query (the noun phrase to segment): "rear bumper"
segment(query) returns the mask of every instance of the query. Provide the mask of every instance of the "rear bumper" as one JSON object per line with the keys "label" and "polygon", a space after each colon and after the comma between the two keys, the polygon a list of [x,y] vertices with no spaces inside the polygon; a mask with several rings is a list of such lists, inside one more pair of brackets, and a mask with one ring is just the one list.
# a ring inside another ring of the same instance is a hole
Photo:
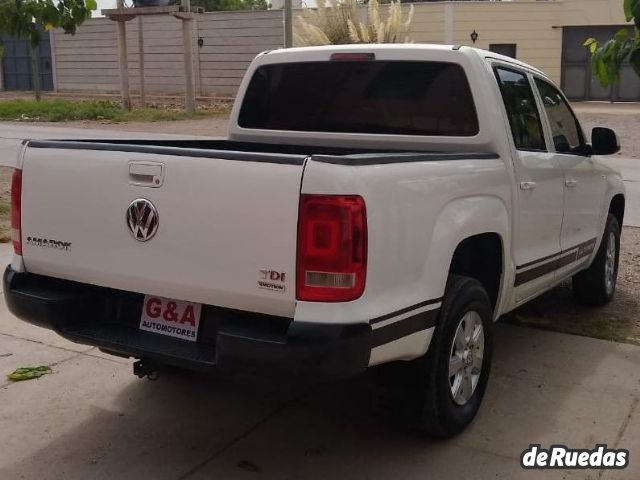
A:
{"label": "rear bumper", "polygon": [[367,370],[372,342],[371,327],[366,324],[330,324],[295,322],[289,319],[204,305],[198,342],[190,342],[138,330],[143,295],[66,281],[28,273],[17,273],[9,266],[5,271],[3,280],[5,299],[11,312],[24,321],[53,330],[73,342],[95,346],[112,353],[190,369],[211,372],[242,372],[314,379],[327,379],[351,376]]}

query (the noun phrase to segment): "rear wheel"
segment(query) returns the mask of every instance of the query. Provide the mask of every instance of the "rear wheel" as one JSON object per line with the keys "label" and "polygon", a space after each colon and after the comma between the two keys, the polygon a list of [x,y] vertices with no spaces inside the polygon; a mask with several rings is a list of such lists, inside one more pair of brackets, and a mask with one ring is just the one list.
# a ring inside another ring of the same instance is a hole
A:
{"label": "rear wheel", "polygon": [[[392,365],[385,370],[388,389],[390,380],[395,385],[394,398],[404,403],[403,412],[411,415],[410,421],[414,427],[433,435],[447,437],[461,432],[474,418],[479,408],[488,382],[492,353],[492,308],[486,291],[477,280],[462,276],[452,275],[449,280],[439,318],[427,355],[408,364]],[[398,395],[401,388],[404,395]]]}
{"label": "rear wheel", "polygon": [[587,305],[598,306],[605,305],[613,298],[616,286],[620,251],[620,227],[615,216],[609,215],[606,222],[605,231],[597,254],[590,267],[586,270],[574,275],[572,282],[574,295],[579,302]]}

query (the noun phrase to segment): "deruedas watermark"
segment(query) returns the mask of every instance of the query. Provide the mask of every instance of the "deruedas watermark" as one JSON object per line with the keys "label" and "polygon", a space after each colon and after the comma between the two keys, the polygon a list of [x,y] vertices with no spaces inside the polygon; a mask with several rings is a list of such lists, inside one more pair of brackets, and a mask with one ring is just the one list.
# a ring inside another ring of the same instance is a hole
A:
{"label": "deruedas watermark", "polygon": [[542,448],[540,444],[531,444],[528,449],[523,452],[520,458],[521,468],[528,469],[625,469],[629,464],[629,451],[625,449],[611,449],[605,444],[599,444],[593,449],[573,449],[563,445],[553,445],[546,449]]}

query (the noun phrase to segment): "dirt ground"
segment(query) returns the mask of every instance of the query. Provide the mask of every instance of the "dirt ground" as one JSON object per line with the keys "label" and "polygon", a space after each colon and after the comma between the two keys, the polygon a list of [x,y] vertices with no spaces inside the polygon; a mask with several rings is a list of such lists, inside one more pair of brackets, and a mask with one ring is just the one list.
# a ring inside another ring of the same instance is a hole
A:
{"label": "dirt ground", "polygon": [[[603,308],[596,309],[583,307],[574,302],[569,283],[558,287],[505,317],[506,322],[533,326],[544,329],[636,344],[640,345],[640,251],[640,229],[626,227],[623,232],[618,287],[615,301]],[[640,128],[640,104],[612,105],[605,103],[585,103],[573,105],[587,135],[593,126],[605,126],[613,128],[618,132],[622,142],[620,156],[640,159],[640,142],[636,139]],[[139,123],[59,122],[56,126],[109,130],[212,136],[226,136],[227,118],[212,118],[167,122]],[[0,215],[10,197],[11,168],[0,167]],[[4,215],[0,225],[0,240],[8,241],[8,216]]]}
{"label": "dirt ground", "polygon": [[625,227],[622,234],[621,253],[615,300],[604,307],[598,308],[583,306],[574,301],[570,284],[567,282],[528,303],[524,306],[505,316],[502,321],[519,325],[531,326],[542,329],[640,345],[640,228]]}

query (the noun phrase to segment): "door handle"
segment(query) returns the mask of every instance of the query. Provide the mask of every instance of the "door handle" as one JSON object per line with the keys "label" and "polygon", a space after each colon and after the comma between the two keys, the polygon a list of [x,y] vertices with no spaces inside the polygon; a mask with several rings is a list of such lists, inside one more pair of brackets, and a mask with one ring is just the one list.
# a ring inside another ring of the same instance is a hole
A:
{"label": "door handle", "polygon": [[129,162],[129,183],[133,185],[157,188],[162,186],[164,177],[164,164],[156,162]]}
{"label": "door handle", "polygon": [[520,189],[523,190],[532,190],[536,188],[537,184],[536,182],[530,181],[525,181],[520,183]]}
{"label": "door handle", "polygon": [[577,180],[573,179],[568,179],[566,180],[565,181],[565,186],[568,188],[574,188],[577,186],[578,182]]}

